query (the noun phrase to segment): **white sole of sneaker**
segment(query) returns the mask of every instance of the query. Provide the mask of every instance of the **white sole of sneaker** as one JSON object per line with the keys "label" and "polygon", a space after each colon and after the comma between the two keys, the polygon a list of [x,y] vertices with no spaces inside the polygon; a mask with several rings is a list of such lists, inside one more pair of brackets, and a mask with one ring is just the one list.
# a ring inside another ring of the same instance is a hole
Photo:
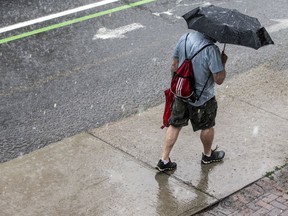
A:
{"label": "white sole of sneaker", "polygon": [[167,168],[161,169],[160,167],[156,166],[155,168],[159,170],[160,172],[167,171],[171,171],[176,169],[176,167],[174,168]]}
{"label": "white sole of sneaker", "polygon": [[218,160],[206,161],[201,160],[202,164],[210,164],[216,162],[220,162],[224,160],[222,159]]}

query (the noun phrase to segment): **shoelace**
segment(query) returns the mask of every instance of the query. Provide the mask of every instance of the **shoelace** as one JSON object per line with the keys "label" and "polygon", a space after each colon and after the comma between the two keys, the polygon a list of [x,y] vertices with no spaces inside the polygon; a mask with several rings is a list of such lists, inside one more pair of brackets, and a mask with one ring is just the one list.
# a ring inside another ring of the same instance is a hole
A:
{"label": "shoelace", "polygon": [[211,153],[212,153],[218,149],[218,145],[217,144],[214,150],[211,149]]}

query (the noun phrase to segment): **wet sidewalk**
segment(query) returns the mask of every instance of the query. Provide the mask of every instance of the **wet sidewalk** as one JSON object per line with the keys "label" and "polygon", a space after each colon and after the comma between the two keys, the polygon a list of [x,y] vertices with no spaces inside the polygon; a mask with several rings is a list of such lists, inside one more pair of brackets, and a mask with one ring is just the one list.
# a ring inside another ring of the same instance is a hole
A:
{"label": "wet sidewalk", "polygon": [[44,215],[50,216],[69,215],[161,215],[165,216],[190,215],[197,213],[249,185],[287,162],[288,154],[287,138],[288,140],[288,106],[287,93],[288,71],[271,71],[270,66],[262,65],[225,82],[222,86],[217,87],[217,99],[219,105],[214,146],[218,146],[226,152],[226,156],[223,162],[204,166],[200,164],[202,148],[198,133],[193,133],[190,126],[183,128],[171,155],[172,160],[178,163],[178,169],[170,176],[164,173],[158,173],[154,167],[160,158],[165,129],[161,131],[163,104],[117,122],[106,125],[100,128],[70,137],[29,154],[0,165],[1,178],[0,183],[0,204],[1,214],[6,216],[25,215],[33,216]]}

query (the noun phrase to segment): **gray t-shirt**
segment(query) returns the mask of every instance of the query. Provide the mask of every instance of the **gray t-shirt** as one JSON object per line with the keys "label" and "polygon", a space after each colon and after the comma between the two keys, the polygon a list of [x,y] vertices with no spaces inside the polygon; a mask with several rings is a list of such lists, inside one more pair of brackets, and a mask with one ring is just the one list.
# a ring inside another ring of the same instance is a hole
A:
{"label": "gray t-shirt", "polygon": [[[214,43],[211,39],[198,32],[190,32],[186,42],[187,57],[190,58],[198,51],[207,44],[214,44],[205,48],[193,58],[192,62],[195,80],[195,86],[197,95],[201,95],[200,94],[208,78],[210,73],[215,73],[221,72],[224,68],[221,59],[220,51],[218,47]],[[190,101],[188,102],[194,106],[200,106],[202,105],[213,97],[214,97],[214,87],[215,83],[211,74],[207,84],[200,98],[200,100],[193,103]],[[179,40],[177,44],[173,54],[173,58],[178,59],[179,63],[178,68],[184,62],[185,58],[185,39],[188,34],[184,34]]]}

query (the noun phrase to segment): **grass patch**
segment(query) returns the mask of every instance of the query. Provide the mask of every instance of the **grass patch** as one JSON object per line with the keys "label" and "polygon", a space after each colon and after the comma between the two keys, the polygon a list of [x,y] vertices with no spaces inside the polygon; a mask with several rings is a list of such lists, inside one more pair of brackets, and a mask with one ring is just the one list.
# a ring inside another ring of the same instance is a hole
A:
{"label": "grass patch", "polygon": [[288,166],[288,160],[286,157],[285,164],[279,167],[280,166],[276,166],[274,170],[272,171],[266,172],[265,177],[267,177],[271,179],[272,181],[274,178],[273,174],[277,171],[278,171],[287,166]]}

